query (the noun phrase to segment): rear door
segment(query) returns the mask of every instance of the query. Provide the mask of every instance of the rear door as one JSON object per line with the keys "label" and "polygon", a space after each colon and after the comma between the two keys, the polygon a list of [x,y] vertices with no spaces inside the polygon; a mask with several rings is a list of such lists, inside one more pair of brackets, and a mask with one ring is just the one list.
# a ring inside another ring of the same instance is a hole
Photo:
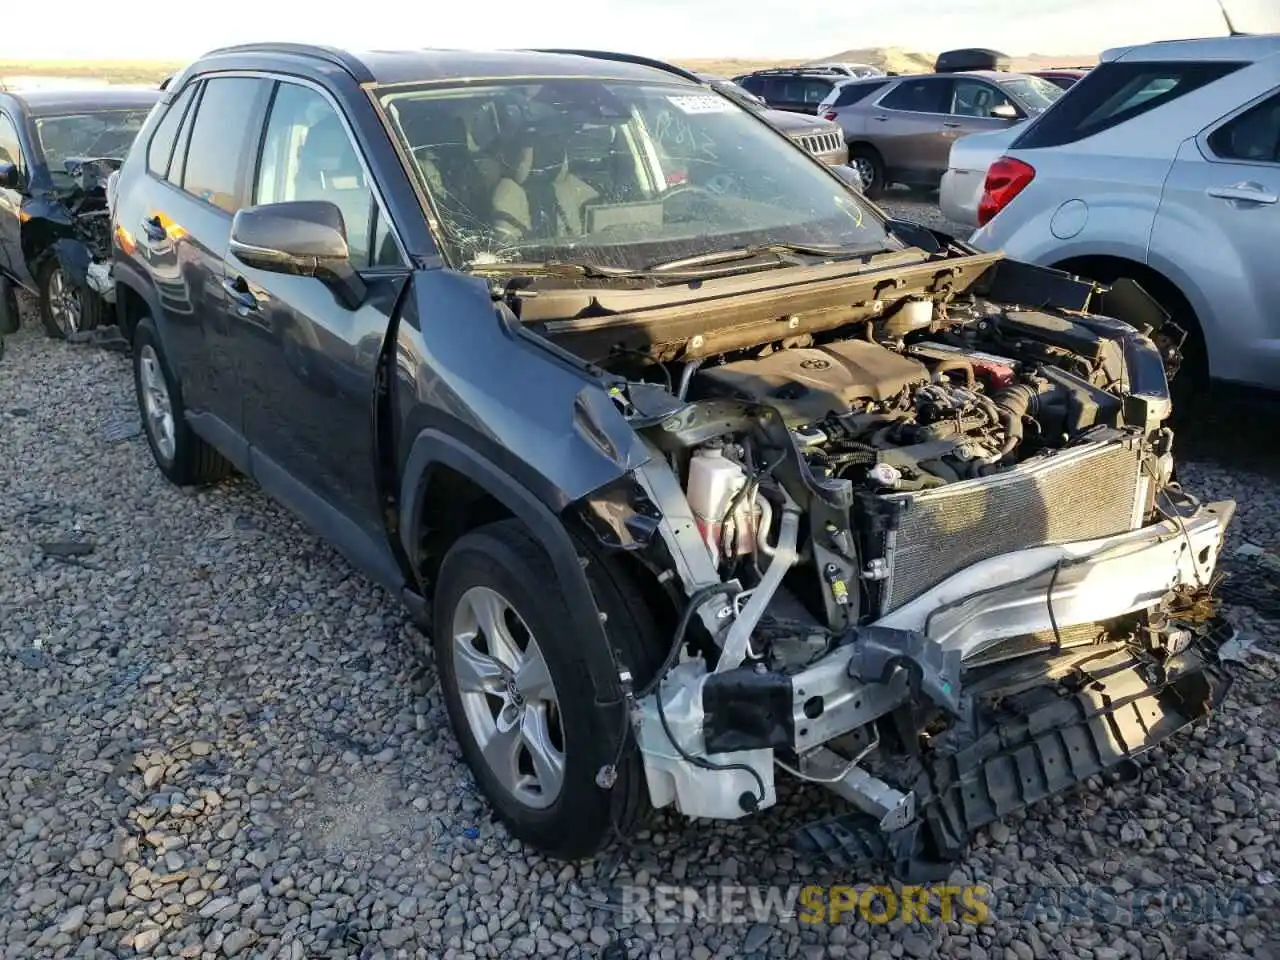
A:
{"label": "rear door", "polygon": [[[146,264],[165,311],[164,348],[182,383],[184,405],[204,433],[226,441],[243,436],[243,418],[237,360],[230,348],[226,318],[229,295],[224,286],[224,267],[232,217],[242,204],[252,167],[252,130],[260,118],[271,83],[265,79],[244,76],[212,76],[189,96],[185,89],[169,111],[186,102],[180,136],[160,175],[153,166],[138,223],[123,223],[135,233],[139,259]],[[148,146],[155,145],[171,120],[167,113]],[[154,159],[158,167],[163,161],[163,139]]]}
{"label": "rear door", "polygon": [[336,102],[317,87],[281,80],[276,87],[261,138],[248,152],[260,158],[251,191],[255,205],[303,200],[332,202],[342,214],[352,261],[368,286],[365,300],[354,310],[336,300],[333,291],[318,279],[257,270],[230,256],[227,262],[227,286],[233,296],[227,314],[234,354],[240,363],[253,474],[270,491],[308,515],[296,492],[303,487],[360,527],[374,541],[385,540],[376,483],[373,421],[376,365],[392,315],[407,278],[407,262],[389,224],[366,163]]}
{"label": "rear door", "polygon": [[[29,285],[32,281],[28,273],[21,249],[20,226],[20,217],[24,196],[24,190],[0,187],[0,271],[16,277],[20,283]],[[25,176],[28,169],[23,153],[15,119],[5,112],[0,110],[0,161],[16,164],[21,175]]]}
{"label": "rear door", "polygon": [[1174,261],[1194,273],[1206,305],[1201,308],[1212,373],[1217,377],[1274,388],[1280,387],[1280,284],[1276,251],[1280,248],[1280,85],[1182,144],[1166,180],[1151,239],[1152,261]]}
{"label": "rear door", "polygon": [[869,111],[867,134],[884,158],[889,178],[909,183],[936,184],[946,167],[950,143],[944,133],[952,128],[943,125],[957,123],[950,113],[953,79],[949,77],[926,77],[902,81],[881,97]]}

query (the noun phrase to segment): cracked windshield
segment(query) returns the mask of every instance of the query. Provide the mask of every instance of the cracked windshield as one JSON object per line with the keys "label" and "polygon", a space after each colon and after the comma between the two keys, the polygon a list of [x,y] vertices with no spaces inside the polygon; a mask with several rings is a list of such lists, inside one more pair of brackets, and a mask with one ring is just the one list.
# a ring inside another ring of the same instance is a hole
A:
{"label": "cracked windshield", "polygon": [[80,160],[108,158],[123,160],[148,115],[147,110],[127,110],[38,118],[35,123],[42,150],[52,177],[57,181],[72,179],[66,171],[66,161],[74,159]]}
{"label": "cracked windshield", "polygon": [[574,79],[461,88],[427,86],[384,93],[382,103],[438,213],[452,255],[458,263],[476,267],[511,261],[564,261],[631,269],[748,244],[801,244],[850,253],[874,252],[893,246],[880,219],[834,177],[756,117],[715,92],[676,86]]}

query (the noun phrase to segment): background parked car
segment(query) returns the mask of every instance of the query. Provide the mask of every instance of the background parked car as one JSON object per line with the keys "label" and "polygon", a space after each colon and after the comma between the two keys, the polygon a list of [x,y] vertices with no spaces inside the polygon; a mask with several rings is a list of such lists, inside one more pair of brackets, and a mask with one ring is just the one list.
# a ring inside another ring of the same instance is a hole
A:
{"label": "background parked car", "polygon": [[1036,76],[1049,81],[1065,90],[1069,89],[1087,74],[1088,70],[1081,68],[1073,68],[1069,69],[1055,69],[1035,71],[1028,71],[1029,75]]}
{"label": "background parked car", "polygon": [[812,70],[805,68],[787,68],[758,71],[734,78],[734,82],[756,96],[760,97],[772,108],[800,113],[817,114],[822,103],[838,84],[849,79],[846,75],[832,71]]}
{"label": "background parked car", "polygon": [[1163,42],[1109,52],[1054,108],[1024,130],[988,171],[974,245],[1105,282],[1126,276],[1138,280],[1189,333],[1186,365],[1201,375],[1263,387],[1280,388],[1280,278],[1275,255],[1280,230],[1280,35]]}
{"label": "background parked car", "polygon": [[1000,71],[985,71],[846,81],[835,89],[819,107],[819,115],[839,123],[850,146],[850,161],[858,170],[868,197],[878,197],[887,185],[896,182],[918,187],[936,189],[947,166],[952,143],[964,135],[1003,129],[1040,113],[1062,96],[1062,89],[1040,78]]}
{"label": "background parked car", "polygon": [[839,125],[824,119],[769,108],[762,99],[744,89],[734,81],[712,75],[698,74],[699,78],[729,98],[760,116],[824,162],[833,166],[842,166],[848,163],[848,148]]}
{"label": "background parked car", "polygon": [[822,62],[824,63],[804,64],[805,68],[809,70],[824,70],[838,73],[855,78],[867,78],[886,75],[884,70],[869,64],[842,62]]}
{"label": "background parked car", "polygon": [[948,168],[941,180],[939,194],[939,207],[946,220],[973,228],[979,227],[978,212],[984,191],[987,171],[1021,133],[1025,125],[1025,121],[1006,128],[962,137],[955,141],[950,150]]}
{"label": "background parked car", "polygon": [[115,290],[110,278],[110,234],[105,196],[105,180],[124,158],[160,92],[102,86],[79,90],[37,90],[21,93],[0,93],[0,273],[38,294],[43,325],[51,336],[62,337],[98,325]]}

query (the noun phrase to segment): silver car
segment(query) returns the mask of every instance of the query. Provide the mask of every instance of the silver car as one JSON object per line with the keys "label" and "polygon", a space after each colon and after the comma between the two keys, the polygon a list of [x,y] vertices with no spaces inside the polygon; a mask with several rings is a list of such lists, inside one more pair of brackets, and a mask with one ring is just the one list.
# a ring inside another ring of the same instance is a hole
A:
{"label": "silver car", "polygon": [[947,166],[950,147],[963,135],[1003,129],[1042,112],[1062,95],[1062,89],[1037,77],[999,71],[975,71],[847,81],[837,85],[818,107],[818,116],[840,123],[850,147],[850,160],[857,168],[868,196],[875,197],[894,182],[935,190]]}
{"label": "silver car", "polygon": [[1205,377],[1280,389],[1280,271],[1276,266],[1280,221],[1280,35],[1161,42],[1103,53],[1102,62],[1020,135],[987,172],[978,218],[985,224],[971,237],[974,246],[1105,282],[1130,277],[1150,292],[1188,333],[1181,382],[1200,382]]}
{"label": "silver car", "polygon": [[950,150],[948,168],[941,180],[939,194],[939,206],[943,215],[948,221],[974,228],[978,226],[978,210],[984,191],[986,175],[991,164],[1000,157],[1024,129],[1024,123],[990,132],[967,135],[955,141]]}

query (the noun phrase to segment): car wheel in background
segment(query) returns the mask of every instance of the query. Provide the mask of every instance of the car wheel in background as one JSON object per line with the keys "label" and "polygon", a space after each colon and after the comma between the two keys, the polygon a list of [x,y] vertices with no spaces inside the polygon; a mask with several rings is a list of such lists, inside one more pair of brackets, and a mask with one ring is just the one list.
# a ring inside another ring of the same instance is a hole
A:
{"label": "car wheel in background", "polygon": [[65,339],[72,334],[93,329],[98,326],[102,312],[102,301],[98,296],[75,285],[59,262],[51,259],[42,269],[39,276],[39,306],[41,318],[47,333],[56,339]]}
{"label": "car wheel in background", "polygon": [[144,431],[155,461],[162,473],[173,483],[182,486],[211,483],[225,478],[234,472],[233,466],[192,430],[185,420],[180,391],[167,363],[154,328],[148,317],[137,325],[133,339],[133,362],[136,396]]}
{"label": "car wheel in background", "polygon": [[[634,747],[620,752],[621,739],[632,735],[621,705],[599,708],[584,650],[593,640],[572,618],[562,592],[548,576],[551,564],[542,548],[519,520],[502,520],[474,530],[457,541],[444,558],[435,590],[433,643],[436,665],[449,715],[461,750],[481,789],[514,836],[551,855],[569,859],[587,857],[607,844],[615,832],[625,835],[636,828],[650,809],[642,763]],[[596,556],[584,543],[579,550],[614,654],[640,685],[649,680],[663,658],[663,641],[638,587],[612,557]],[[617,763],[617,780],[606,790],[596,781],[600,768]]]}
{"label": "car wheel in background", "polygon": [[886,185],[883,161],[878,152],[874,148],[864,145],[855,145],[850,147],[850,164],[857,171],[862,182],[864,195],[871,199],[878,199],[883,193]]}

